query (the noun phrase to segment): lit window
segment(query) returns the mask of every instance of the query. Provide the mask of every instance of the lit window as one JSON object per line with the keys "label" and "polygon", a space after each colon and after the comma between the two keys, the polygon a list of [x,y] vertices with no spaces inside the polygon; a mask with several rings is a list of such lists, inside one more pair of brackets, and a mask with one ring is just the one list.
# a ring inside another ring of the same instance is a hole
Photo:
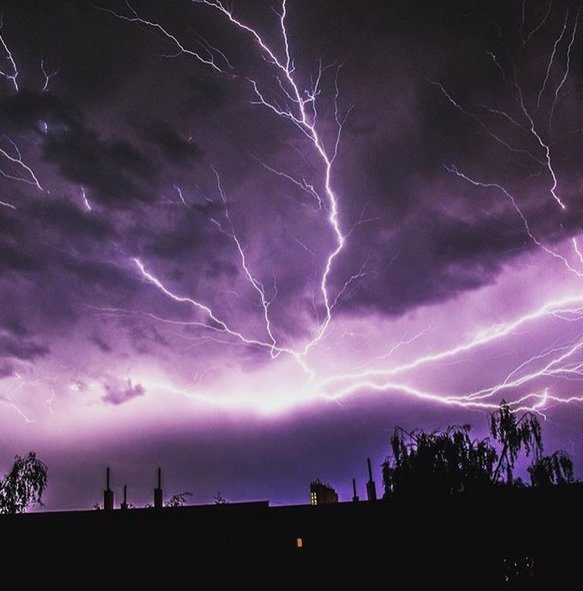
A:
{"label": "lit window", "polygon": [[297,537],[296,542],[296,547],[299,548],[303,548],[303,541],[302,537]]}
{"label": "lit window", "polygon": [[311,492],[311,504],[313,505],[317,505],[317,496],[316,492]]}

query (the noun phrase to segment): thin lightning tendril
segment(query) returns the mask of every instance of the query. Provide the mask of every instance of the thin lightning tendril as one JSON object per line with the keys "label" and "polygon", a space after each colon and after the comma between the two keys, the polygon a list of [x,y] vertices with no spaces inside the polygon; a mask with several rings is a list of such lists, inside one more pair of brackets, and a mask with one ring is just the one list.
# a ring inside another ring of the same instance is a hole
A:
{"label": "thin lightning tendril", "polygon": [[3,18],[0,16],[0,43],[5,55],[4,59],[9,65],[11,72],[3,70],[5,69],[0,67],[0,76],[8,80],[13,86],[15,91],[19,93],[19,86],[18,81],[19,73],[18,68],[12,53],[7,44],[2,34],[3,24]]}
{"label": "thin lightning tendril", "polygon": [[42,74],[43,74],[44,80],[42,91],[44,92],[48,92],[51,79],[59,73],[59,70],[49,71],[46,68],[45,61],[43,57],[40,62],[40,66]]}
{"label": "thin lightning tendril", "polygon": [[9,153],[5,148],[0,145],[0,154],[23,172],[27,176],[16,176],[0,168],[0,174],[6,178],[31,185],[36,187],[39,191],[44,192],[45,190],[41,185],[37,177],[31,167],[25,163],[19,148],[15,142],[5,135],[0,138],[1,139],[10,144],[13,154]]}

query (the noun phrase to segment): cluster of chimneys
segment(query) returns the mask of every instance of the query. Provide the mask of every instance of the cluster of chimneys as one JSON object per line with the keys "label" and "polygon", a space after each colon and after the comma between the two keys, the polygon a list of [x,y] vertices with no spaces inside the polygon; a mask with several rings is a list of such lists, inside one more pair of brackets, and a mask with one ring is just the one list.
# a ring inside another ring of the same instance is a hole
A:
{"label": "cluster of chimneys", "polygon": [[[110,487],[110,467],[106,469],[106,487],[104,491],[104,497],[103,508],[107,511],[114,511],[114,492]],[[367,499],[370,501],[377,501],[377,496],[376,485],[373,479],[371,460],[367,457],[369,479],[366,485]],[[154,490],[154,508],[159,509],[163,508],[163,492],[161,484],[161,469],[158,467],[157,476],[157,486]],[[127,510],[129,507],[127,500],[127,485],[124,485],[123,492],[123,501],[120,505],[121,510]],[[360,500],[357,494],[356,479],[352,478],[353,492],[352,502],[357,502]]]}
{"label": "cluster of chimneys", "polygon": [[[371,462],[370,458],[367,458],[367,462],[368,468],[369,479],[366,485],[367,496],[367,500],[372,501],[377,501],[377,494],[375,481],[373,479],[372,469]],[[352,479],[353,489],[353,493],[352,502],[359,502],[359,497],[357,494],[356,483],[356,479],[354,478]]]}
{"label": "cluster of chimneys", "polygon": [[[106,468],[106,487],[104,491],[104,496],[103,509],[107,511],[114,511],[114,492],[110,487],[110,468]],[[161,485],[161,469],[158,467],[157,476],[157,488],[154,489],[154,509],[160,509],[163,507],[163,491]],[[123,491],[123,501],[120,505],[121,510],[127,510],[129,507],[127,500],[127,485],[124,485]]]}

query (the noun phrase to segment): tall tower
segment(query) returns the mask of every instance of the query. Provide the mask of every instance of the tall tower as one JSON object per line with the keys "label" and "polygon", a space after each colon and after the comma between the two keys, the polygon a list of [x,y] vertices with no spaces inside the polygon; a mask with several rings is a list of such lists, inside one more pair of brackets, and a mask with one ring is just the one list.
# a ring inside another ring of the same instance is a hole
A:
{"label": "tall tower", "polygon": [[371,462],[370,458],[367,458],[369,476],[369,480],[366,485],[367,495],[367,499],[370,501],[376,501],[377,499],[376,485],[373,479],[372,471]]}
{"label": "tall tower", "polygon": [[110,487],[110,469],[108,466],[106,469],[106,488],[104,491],[104,496],[103,507],[105,511],[113,511],[114,507],[114,494]]}
{"label": "tall tower", "polygon": [[123,501],[121,504],[121,508],[122,510],[126,510],[128,509],[127,496],[127,485],[124,485],[123,492]]}
{"label": "tall tower", "polygon": [[359,497],[357,494],[356,481],[354,477],[352,480],[353,492],[352,502],[359,502]]}
{"label": "tall tower", "polygon": [[154,489],[154,509],[163,509],[163,491],[161,485],[161,470],[162,469],[158,468],[158,483],[157,488]]}

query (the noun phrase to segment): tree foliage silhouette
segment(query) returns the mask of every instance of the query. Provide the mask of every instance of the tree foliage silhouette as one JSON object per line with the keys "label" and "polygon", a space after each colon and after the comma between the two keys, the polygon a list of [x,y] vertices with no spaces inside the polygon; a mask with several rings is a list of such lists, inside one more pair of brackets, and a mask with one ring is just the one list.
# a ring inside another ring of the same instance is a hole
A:
{"label": "tree foliage silhouette", "polygon": [[526,413],[518,419],[507,404],[503,401],[498,410],[490,416],[490,432],[492,436],[502,447],[498,462],[492,478],[493,482],[498,482],[502,474],[505,474],[505,483],[512,484],[514,467],[521,451],[524,450],[526,457],[533,453],[536,459],[541,458],[543,449],[541,427],[536,416],[531,413]]}
{"label": "tree foliage silhouette", "polygon": [[444,432],[426,433],[420,430],[409,433],[397,427],[391,439],[392,457],[387,459],[383,465],[383,479],[386,492],[409,492],[424,491],[436,493],[453,493],[482,488],[490,483],[497,456],[487,439],[480,441],[472,440],[470,436],[470,425],[448,427]]}
{"label": "tree foliage silhouette", "polygon": [[169,500],[165,503],[165,507],[181,507],[185,506],[188,497],[192,496],[192,493],[188,491],[183,491],[185,492],[175,494],[171,496]]}
{"label": "tree foliage silhouette", "polygon": [[517,417],[503,400],[499,409],[490,416],[489,425],[491,439],[476,440],[470,436],[470,425],[450,426],[444,431],[427,433],[421,430],[408,432],[397,426],[390,440],[392,454],[383,462],[383,480],[386,494],[423,492],[427,493],[448,494],[478,490],[502,484],[519,486],[523,484],[521,480],[513,478],[516,463],[521,455],[533,458],[528,470],[532,486],[545,486],[573,482],[573,468],[571,460],[565,452],[559,451],[549,456],[543,456],[542,431],[537,417],[530,412]]}
{"label": "tree foliage silhouette", "polygon": [[548,456],[542,456],[534,461],[528,469],[533,486],[548,486],[565,484],[573,482],[573,464],[571,458],[564,452],[559,450]]}
{"label": "tree foliage silhouette", "polygon": [[35,453],[31,452],[25,457],[16,456],[13,467],[0,483],[0,513],[7,514],[21,513],[34,503],[42,505],[42,496],[47,484],[47,466],[37,458]]}
{"label": "tree foliage silhouette", "polygon": [[230,503],[228,501],[228,500],[223,497],[220,490],[219,490],[215,496],[214,497],[214,501],[216,505],[221,505]]}

